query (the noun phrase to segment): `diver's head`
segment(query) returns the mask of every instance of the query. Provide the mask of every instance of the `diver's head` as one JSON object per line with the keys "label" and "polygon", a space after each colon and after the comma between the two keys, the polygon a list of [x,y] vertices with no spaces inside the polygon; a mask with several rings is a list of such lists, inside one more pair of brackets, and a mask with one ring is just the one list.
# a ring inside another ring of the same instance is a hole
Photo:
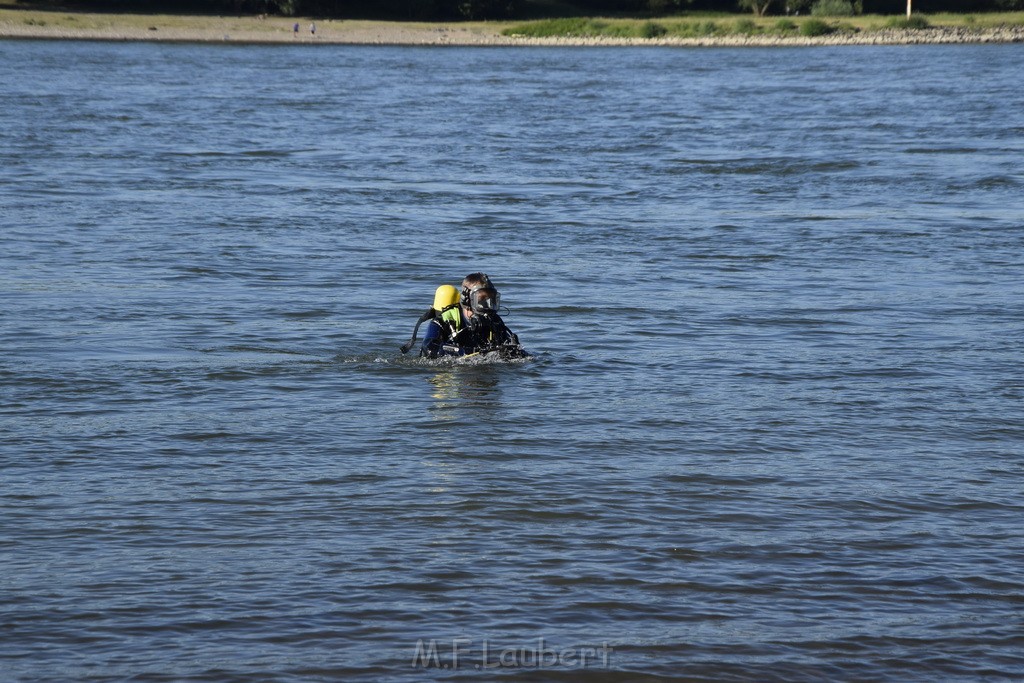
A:
{"label": "diver's head", "polygon": [[486,274],[478,272],[466,276],[462,283],[460,303],[467,318],[477,315],[484,316],[496,315],[500,304],[500,295],[496,288]]}

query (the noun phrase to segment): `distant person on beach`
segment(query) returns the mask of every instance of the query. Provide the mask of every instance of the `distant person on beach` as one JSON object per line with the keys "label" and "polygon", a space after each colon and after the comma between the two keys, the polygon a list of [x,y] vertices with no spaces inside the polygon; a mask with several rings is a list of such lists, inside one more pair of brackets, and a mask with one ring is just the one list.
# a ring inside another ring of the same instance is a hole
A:
{"label": "distant person on beach", "polygon": [[316,27],[315,23],[311,23],[310,26],[310,32],[312,36],[315,36],[316,32]]}
{"label": "distant person on beach", "polygon": [[293,36],[297,37],[299,32],[299,23],[295,23],[293,27]]}

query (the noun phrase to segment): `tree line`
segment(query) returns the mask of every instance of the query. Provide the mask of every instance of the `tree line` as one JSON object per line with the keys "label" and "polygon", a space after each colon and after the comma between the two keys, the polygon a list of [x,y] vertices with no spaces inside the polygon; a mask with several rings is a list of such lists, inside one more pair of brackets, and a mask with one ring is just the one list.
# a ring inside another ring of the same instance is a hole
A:
{"label": "tree line", "polygon": [[[572,2],[553,2],[549,0],[76,0],[71,0],[77,8],[139,13],[161,12],[182,13],[244,14],[405,20],[522,19],[557,16],[663,16],[689,10],[732,12],[749,11],[754,5],[748,0],[576,0]],[[915,12],[976,12],[1024,10],[1024,0],[913,0]],[[853,12],[871,14],[898,14],[905,10],[907,0],[850,0]],[[814,0],[760,0],[759,5],[768,4],[767,14],[786,14],[810,7]]]}

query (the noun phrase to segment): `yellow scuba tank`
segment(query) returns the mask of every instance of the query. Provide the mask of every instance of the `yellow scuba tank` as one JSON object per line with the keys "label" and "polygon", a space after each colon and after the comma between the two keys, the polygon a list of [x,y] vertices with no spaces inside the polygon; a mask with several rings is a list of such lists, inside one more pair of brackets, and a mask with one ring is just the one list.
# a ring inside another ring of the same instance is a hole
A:
{"label": "yellow scuba tank", "polygon": [[451,327],[452,332],[456,332],[460,330],[462,322],[461,314],[458,308],[460,297],[458,290],[454,287],[450,285],[440,285],[435,292],[433,308],[439,318]]}
{"label": "yellow scuba tank", "polygon": [[459,294],[455,287],[448,285],[440,285],[435,292],[433,308],[437,313],[441,313],[452,305],[458,303],[459,299]]}
{"label": "yellow scuba tank", "polygon": [[411,339],[399,349],[403,354],[408,352],[415,344],[419,328],[421,324],[433,319],[438,321],[444,327],[450,328],[444,333],[453,335],[462,329],[462,317],[459,308],[460,295],[457,289],[450,285],[441,285],[436,289],[432,307],[425,312],[416,323]]}

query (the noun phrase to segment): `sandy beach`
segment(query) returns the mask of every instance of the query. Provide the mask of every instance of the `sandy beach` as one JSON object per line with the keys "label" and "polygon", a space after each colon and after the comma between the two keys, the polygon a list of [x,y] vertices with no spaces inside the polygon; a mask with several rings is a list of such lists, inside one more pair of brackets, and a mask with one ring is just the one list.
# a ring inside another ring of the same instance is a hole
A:
{"label": "sandy beach", "polygon": [[747,36],[740,35],[693,38],[668,37],[648,39],[637,38],[579,37],[535,38],[502,35],[503,23],[452,24],[333,20],[316,21],[277,17],[202,17],[200,27],[194,16],[186,18],[163,15],[133,17],[132,23],[97,15],[60,15],[60,21],[27,20],[12,12],[0,13],[0,39],[48,39],[219,43],[399,45],[422,46],[804,46],[837,45],[887,45],[1024,42],[1024,27],[938,27],[916,30],[884,30],[834,34],[816,37],[759,35]]}

